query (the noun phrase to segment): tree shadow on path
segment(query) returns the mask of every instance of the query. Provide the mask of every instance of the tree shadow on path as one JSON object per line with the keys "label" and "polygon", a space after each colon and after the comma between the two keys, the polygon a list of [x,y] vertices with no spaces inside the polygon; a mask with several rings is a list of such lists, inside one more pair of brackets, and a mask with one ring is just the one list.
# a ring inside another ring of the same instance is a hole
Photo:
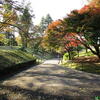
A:
{"label": "tree shadow on path", "polygon": [[[0,91],[0,100],[90,100],[94,100],[94,97],[91,96],[91,97],[86,96],[88,97],[80,96],[72,97],[67,95],[57,96],[59,95],[54,95],[46,93],[44,93],[42,89],[39,89],[35,91],[30,90],[21,88],[17,86],[8,86],[0,85],[0,89],[4,90],[4,91],[2,94]],[[23,96],[20,96],[16,99],[17,95],[19,95],[19,94]],[[5,92],[6,91],[8,92]],[[11,95],[12,94],[14,95]]]}
{"label": "tree shadow on path", "polygon": [[[11,92],[9,93],[5,93],[9,98],[8,94],[12,94],[18,95],[20,93],[24,98],[26,95],[26,99],[16,99],[19,100],[94,100],[95,98],[95,96],[100,96],[100,77],[99,75],[95,75],[74,70],[67,68],[63,68],[57,65],[38,65],[37,67],[31,68],[19,74],[4,82],[3,85],[0,85],[0,90],[5,90]],[[11,98],[10,100],[12,100]],[[37,89],[34,89],[35,88]]]}

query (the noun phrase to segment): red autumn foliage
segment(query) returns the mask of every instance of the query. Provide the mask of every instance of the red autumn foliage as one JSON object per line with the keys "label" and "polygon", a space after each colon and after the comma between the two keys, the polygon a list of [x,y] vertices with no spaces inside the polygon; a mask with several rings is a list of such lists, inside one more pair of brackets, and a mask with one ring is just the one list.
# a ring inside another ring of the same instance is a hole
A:
{"label": "red autumn foliage", "polygon": [[69,33],[67,34],[66,34],[65,38],[68,42],[66,45],[66,47],[78,47],[76,46],[81,45],[80,41],[76,38],[76,34],[74,33]]}

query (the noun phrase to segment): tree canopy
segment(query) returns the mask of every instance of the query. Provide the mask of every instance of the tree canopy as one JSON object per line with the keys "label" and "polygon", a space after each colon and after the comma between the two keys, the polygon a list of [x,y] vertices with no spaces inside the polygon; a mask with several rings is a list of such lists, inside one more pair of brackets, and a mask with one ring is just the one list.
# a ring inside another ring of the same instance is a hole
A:
{"label": "tree canopy", "polygon": [[[79,10],[74,10],[64,18],[62,19],[64,20],[60,20],[53,22],[48,26],[45,37],[44,36],[44,40],[46,40],[46,44],[48,43],[47,47],[48,46],[54,48],[59,48],[62,44],[62,48],[63,47],[65,48],[66,46],[69,47],[71,46],[74,47],[79,44],[80,45],[82,45],[91,50],[92,53],[96,55],[100,58],[100,48],[99,50],[100,44],[98,44],[98,41],[100,41],[100,25],[97,23],[100,23],[100,6],[96,6],[99,4],[99,1],[93,0],[93,1],[89,3],[90,4],[84,6],[84,7]],[[98,2],[98,4],[94,3],[97,2]]]}

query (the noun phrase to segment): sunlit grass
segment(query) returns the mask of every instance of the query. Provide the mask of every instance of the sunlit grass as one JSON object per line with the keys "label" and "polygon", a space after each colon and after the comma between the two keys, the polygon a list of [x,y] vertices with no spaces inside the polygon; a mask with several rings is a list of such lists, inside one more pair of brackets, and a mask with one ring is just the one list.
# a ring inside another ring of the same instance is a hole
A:
{"label": "sunlit grass", "polygon": [[99,74],[100,74],[100,63],[79,63],[70,62],[63,64],[63,66],[67,67],[78,70],[90,73]]}
{"label": "sunlit grass", "polygon": [[86,54],[85,50],[81,52],[80,53],[79,57],[76,56],[74,60],[70,61],[67,61],[67,60],[62,63],[63,66],[78,70],[90,73],[99,74],[100,74],[100,60],[99,62],[96,56],[94,56],[89,50]]}
{"label": "sunlit grass", "polygon": [[85,49],[83,52],[82,50],[79,54],[79,56],[93,56],[94,54],[90,51],[86,52]]}

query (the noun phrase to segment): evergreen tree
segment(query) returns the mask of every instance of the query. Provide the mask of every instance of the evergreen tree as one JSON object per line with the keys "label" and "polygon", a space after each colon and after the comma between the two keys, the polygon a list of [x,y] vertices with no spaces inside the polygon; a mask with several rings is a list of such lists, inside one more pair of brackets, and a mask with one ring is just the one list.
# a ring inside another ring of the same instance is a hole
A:
{"label": "evergreen tree", "polygon": [[53,21],[50,15],[51,14],[47,14],[46,17],[42,17],[40,24],[41,25],[39,25],[42,33],[46,30],[49,24]]}
{"label": "evergreen tree", "polygon": [[45,19],[43,16],[41,19],[40,26],[39,24],[41,32],[43,33],[46,28],[46,24]]}
{"label": "evergreen tree", "polygon": [[50,15],[51,14],[47,14],[46,19],[45,17],[46,27],[47,28],[49,24],[53,21]]}

